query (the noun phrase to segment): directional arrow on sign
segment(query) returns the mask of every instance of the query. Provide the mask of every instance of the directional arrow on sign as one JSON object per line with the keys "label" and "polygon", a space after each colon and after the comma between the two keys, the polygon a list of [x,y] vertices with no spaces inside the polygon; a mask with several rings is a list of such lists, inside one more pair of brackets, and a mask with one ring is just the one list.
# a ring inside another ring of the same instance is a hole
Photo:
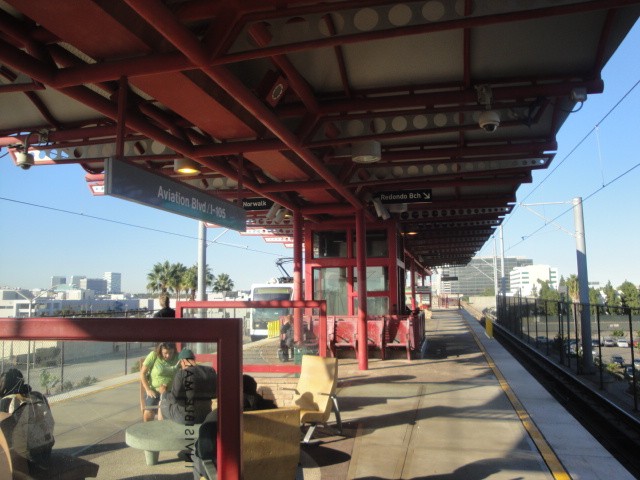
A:
{"label": "directional arrow on sign", "polygon": [[418,203],[431,202],[432,198],[432,189],[416,189],[414,190],[386,191],[377,193],[376,196],[380,199],[381,203],[386,204],[411,203]]}

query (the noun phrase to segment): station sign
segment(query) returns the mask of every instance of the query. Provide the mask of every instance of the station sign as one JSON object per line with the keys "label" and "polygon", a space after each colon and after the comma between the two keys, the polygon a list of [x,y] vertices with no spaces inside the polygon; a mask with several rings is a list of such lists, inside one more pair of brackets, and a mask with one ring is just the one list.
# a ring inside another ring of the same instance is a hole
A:
{"label": "station sign", "polygon": [[242,200],[242,205],[245,211],[254,211],[269,210],[273,206],[274,202],[266,198],[258,197],[256,198],[246,198]]}
{"label": "station sign", "polygon": [[105,194],[180,215],[243,232],[246,228],[246,214],[244,209],[229,202],[214,197],[202,191],[185,184],[119,160],[112,157],[105,160],[105,175],[104,190]]}
{"label": "station sign", "polygon": [[441,279],[441,281],[445,282],[452,281],[458,281],[458,277],[456,276],[442,276]]}
{"label": "station sign", "polygon": [[388,191],[375,193],[375,196],[380,199],[382,204],[414,203],[423,203],[432,201],[432,189],[416,189],[414,190]]}

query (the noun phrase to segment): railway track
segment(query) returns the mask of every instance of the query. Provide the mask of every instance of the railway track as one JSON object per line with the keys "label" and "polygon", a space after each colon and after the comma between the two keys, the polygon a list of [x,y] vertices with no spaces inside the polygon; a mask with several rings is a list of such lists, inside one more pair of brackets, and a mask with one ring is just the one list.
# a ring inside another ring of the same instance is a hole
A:
{"label": "railway track", "polygon": [[599,392],[536,351],[496,325],[494,329],[495,338],[568,410],[624,467],[637,478],[640,478],[640,422],[636,417],[605,397]]}

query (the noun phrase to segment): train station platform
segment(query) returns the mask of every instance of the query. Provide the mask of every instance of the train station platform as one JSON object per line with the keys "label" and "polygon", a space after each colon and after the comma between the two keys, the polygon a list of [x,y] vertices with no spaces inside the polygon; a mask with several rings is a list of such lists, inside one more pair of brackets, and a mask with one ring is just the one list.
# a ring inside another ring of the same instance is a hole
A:
{"label": "train station platform", "polygon": [[[624,480],[635,478],[626,470],[493,339],[488,338],[477,320],[461,310],[436,310],[427,324],[429,340],[426,358],[409,361],[405,359],[379,360],[370,358],[368,371],[359,371],[356,359],[340,359],[338,395],[344,428],[342,436],[332,428],[318,429],[312,445],[303,446],[297,480],[342,479],[470,480],[491,479],[608,479]],[[174,454],[162,452],[158,466],[145,466],[142,452],[124,445],[124,427],[141,420],[137,404],[127,410],[121,400],[135,394],[137,385],[129,383],[53,405],[56,422],[56,447],[100,465],[98,479],[192,479],[192,474]],[[71,438],[79,433],[90,433],[100,441],[83,440],[83,446],[72,446]]]}

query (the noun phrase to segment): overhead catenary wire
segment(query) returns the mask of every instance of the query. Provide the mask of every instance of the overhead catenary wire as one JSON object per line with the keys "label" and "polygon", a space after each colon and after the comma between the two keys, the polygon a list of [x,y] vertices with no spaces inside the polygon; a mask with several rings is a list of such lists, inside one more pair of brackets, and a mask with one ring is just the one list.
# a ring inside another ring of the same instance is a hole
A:
{"label": "overhead catenary wire", "polygon": [[[90,219],[107,222],[120,225],[154,232],[169,235],[195,240],[199,240],[197,236],[182,234],[165,230],[130,223],[78,212],[24,201],[0,196],[0,200],[24,205],[53,211],[65,214],[74,215]],[[210,245],[216,244],[258,253],[276,256],[282,256],[278,253],[270,252],[252,248],[246,245],[240,245],[218,241],[222,234],[212,240],[206,242]]]}
{"label": "overhead catenary wire", "polygon": [[[515,205],[509,216],[502,222],[502,226],[506,225],[509,220],[513,217],[519,206],[525,202],[538,188],[544,184],[565,161],[569,159],[586,140],[594,133],[599,133],[599,128],[607,119],[625,100],[640,84],[639,78],[605,114],[595,126],[584,135],[584,136],[554,167],[519,203]],[[605,184],[604,177],[604,172],[602,172],[602,186],[583,198],[583,202],[626,175],[639,166],[640,163],[638,163],[609,182]],[[572,208],[565,211],[546,224],[532,232],[530,235],[521,236],[522,240],[506,249],[507,251],[512,249],[519,245],[554,221],[572,210]],[[598,140],[598,148],[600,148],[599,139]]]}
{"label": "overhead catenary wire", "polygon": [[[640,84],[640,79],[638,79],[625,93],[605,114],[595,126],[591,128],[575,146],[565,155],[539,183],[522,199],[520,203],[524,202],[555,173],[562,164],[571,157],[586,140],[595,132],[622,103]],[[511,219],[518,208],[518,203],[507,218],[502,223],[503,227]],[[603,179],[603,187],[604,185],[604,177]]]}
{"label": "overhead catenary wire", "polygon": [[[582,202],[583,204],[597,194],[614,183],[633,171],[640,166],[640,161],[633,166],[610,181],[597,189],[585,197],[582,198]],[[533,236],[566,214],[573,210],[573,206],[570,207],[528,235],[523,236],[522,240],[511,246],[506,251],[510,250]]]}

